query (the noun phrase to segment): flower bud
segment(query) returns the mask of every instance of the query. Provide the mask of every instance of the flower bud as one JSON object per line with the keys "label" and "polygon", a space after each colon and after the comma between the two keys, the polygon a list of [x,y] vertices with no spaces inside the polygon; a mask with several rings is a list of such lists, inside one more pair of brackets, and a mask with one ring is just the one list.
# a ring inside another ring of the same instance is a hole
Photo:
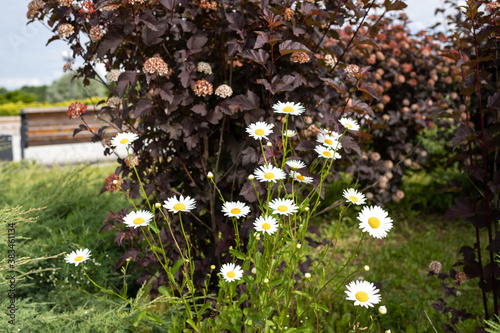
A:
{"label": "flower bud", "polygon": [[248,177],[248,181],[249,180],[251,181],[255,179],[255,176],[253,175],[249,175]]}
{"label": "flower bud", "polygon": [[300,243],[296,245],[296,248],[299,249],[301,248],[301,244]]}
{"label": "flower bud", "polygon": [[391,330],[389,329],[384,332],[386,333],[391,333]]}
{"label": "flower bud", "polygon": [[309,211],[311,209],[309,207],[305,207],[304,209],[305,211]]}
{"label": "flower bud", "polygon": [[211,270],[213,270],[217,267],[214,265],[212,265],[210,266]]}
{"label": "flower bud", "polygon": [[272,147],[274,145],[270,142],[266,142],[268,143],[266,144],[268,147]]}
{"label": "flower bud", "polygon": [[208,179],[212,179],[214,175],[213,174],[212,172],[208,172],[207,177]]}
{"label": "flower bud", "polygon": [[257,271],[255,267],[253,267],[251,271],[252,274],[256,274]]}
{"label": "flower bud", "polygon": [[378,308],[380,314],[385,315],[387,312],[387,308],[384,306],[380,306],[379,309]]}
{"label": "flower bud", "polygon": [[262,281],[267,284],[268,282],[269,284],[269,280],[267,278]]}
{"label": "flower bud", "polygon": [[155,208],[161,208],[161,203],[155,203]]}
{"label": "flower bud", "polygon": [[115,179],[115,181],[114,179],[112,183],[115,185],[119,182]]}
{"label": "flower bud", "polygon": [[369,271],[370,269],[371,268],[367,265],[365,265],[364,268],[365,271]]}
{"label": "flower bud", "polygon": [[305,277],[306,279],[310,279],[311,278],[311,274],[309,273],[305,273]]}

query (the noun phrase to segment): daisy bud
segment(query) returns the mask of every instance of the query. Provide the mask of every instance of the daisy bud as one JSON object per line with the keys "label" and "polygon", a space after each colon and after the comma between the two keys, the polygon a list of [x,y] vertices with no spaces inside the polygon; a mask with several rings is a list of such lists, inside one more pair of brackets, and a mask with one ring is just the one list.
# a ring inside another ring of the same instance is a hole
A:
{"label": "daisy bud", "polygon": [[269,283],[269,281],[266,277],[266,279],[264,279],[264,283],[267,283],[265,284]]}
{"label": "daisy bud", "polygon": [[155,208],[161,208],[161,203],[155,203]]}
{"label": "daisy bud", "polygon": [[391,330],[389,329],[384,332],[386,333],[391,333]]}
{"label": "daisy bud", "polygon": [[252,268],[251,272],[252,274],[256,274],[257,271],[255,267],[253,268]]}
{"label": "daisy bud", "polygon": [[249,175],[248,177],[248,181],[249,180],[251,181],[255,179],[255,176],[253,175]]}
{"label": "daisy bud", "polygon": [[298,249],[302,248],[301,247],[301,244],[297,244],[296,247]]}
{"label": "daisy bud", "polygon": [[370,269],[371,268],[367,265],[365,265],[364,268],[365,271],[369,271]]}
{"label": "daisy bud", "polygon": [[305,211],[309,211],[311,209],[309,207],[305,207],[304,209]]}
{"label": "daisy bud", "polygon": [[385,315],[387,312],[387,308],[384,306],[380,306],[379,309],[378,308],[380,314]]}
{"label": "daisy bud", "polygon": [[127,258],[126,261],[129,262],[130,262],[131,258]]}
{"label": "daisy bud", "polygon": [[213,270],[217,267],[214,265],[212,265],[210,266],[211,270]]}
{"label": "daisy bud", "polygon": [[256,240],[260,240],[260,236],[258,233],[256,236]]}
{"label": "daisy bud", "polygon": [[212,179],[214,175],[213,174],[212,172],[208,172],[207,177],[207,178]]}
{"label": "daisy bud", "polygon": [[267,144],[266,145],[270,147],[272,147],[272,143],[271,142],[267,142]]}
{"label": "daisy bud", "polygon": [[229,250],[233,250],[233,247],[231,246],[230,245]]}
{"label": "daisy bud", "polygon": [[306,279],[310,279],[311,278],[311,274],[309,273],[305,273],[305,277]]}
{"label": "daisy bud", "polygon": [[119,183],[118,182],[115,178],[115,180],[113,180],[113,184],[115,185]]}

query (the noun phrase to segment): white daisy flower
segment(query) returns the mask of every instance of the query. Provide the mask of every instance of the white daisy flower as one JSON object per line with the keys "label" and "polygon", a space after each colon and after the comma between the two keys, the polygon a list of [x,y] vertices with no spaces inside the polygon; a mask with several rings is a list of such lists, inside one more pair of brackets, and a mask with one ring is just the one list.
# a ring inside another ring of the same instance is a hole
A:
{"label": "white daisy flower", "polygon": [[286,178],[286,175],[284,171],[276,167],[270,165],[270,166],[263,165],[256,169],[254,173],[256,178],[260,181],[263,182],[275,182]]}
{"label": "white daisy flower", "polygon": [[359,214],[357,218],[360,221],[359,228],[361,228],[363,232],[368,232],[372,237],[379,238],[385,238],[388,231],[393,227],[392,219],[388,217],[388,213],[378,206],[365,206]]}
{"label": "white daisy flower", "polygon": [[259,216],[254,222],[255,230],[258,232],[264,232],[270,234],[271,234],[275,233],[278,229],[278,221],[273,217],[269,216],[263,217],[265,216]]}
{"label": "white daisy flower", "polygon": [[350,188],[348,189],[343,191],[343,194],[344,198],[345,198],[352,203],[357,205],[361,205],[365,203],[366,199],[365,195],[352,188]]}
{"label": "white daisy flower", "polygon": [[269,203],[269,207],[273,210],[272,214],[288,215],[296,213],[298,210],[298,206],[295,205],[291,199],[283,199],[277,198],[275,199]]}
{"label": "white daisy flower", "polygon": [[123,146],[127,147],[128,146],[134,141],[138,139],[138,135],[134,133],[128,132],[121,132],[123,133],[118,133],[111,141],[111,145],[115,147],[119,147]]}
{"label": "white daisy flower", "polygon": [[320,133],[317,138],[317,142],[318,142],[324,145],[325,147],[338,151],[342,146],[338,139],[333,136],[325,135],[321,133]]}
{"label": "white daisy flower", "polygon": [[257,122],[251,124],[247,127],[246,132],[252,137],[257,140],[268,139],[268,135],[272,133],[272,129],[274,126],[274,124],[270,124],[263,122]]}
{"label": "white daisy flower", "polygon": [[285,134],[285,136],[289,138],[293,137],[297,135],[297,132],[294,130],[287,130]]}
{"label": "white daisy flower", "polygon": [[341,157],[339,153],[325,147],[321,145],[317,145],[315,149],[315,150],[318,154],[320,156],[324,158],[330,159],[332,158],[336,159],[340,159]]}
{"label": "white daisy flower", "polygon": [[279,102],[272,106],[274,107],[273,108],[274,112],[295,115],[299,115],[305,112],[305,108],[299,103],[288,102],[282,103],[283,102]]}
{"label": "white daisy flower", "polygon": [[342,125],[349,130],[353,131],[357,131],[361,128],[360,127],[356,121],[356,120],[353,119],[348,117],[343,117],[339,120]]}
{"label": "white daisy flower", "polygon": [[163,207],[174,214],[180,212],[188,212],[195,208],[196,203],[194,199],[188,196],[184,197],[181,195],[178,200],[176,196],[174,196],[164,201],[164,205]]}
{"label": "white daisy flower", "polygon": [[225,216],[234,217],[238,218],[247,216],[250,213],[250,209],[245,203],[237,201],[238,202],[225,202],[222,207],[222,212],[223,212]]}
{"label": "white daisy flower", "polygon": [[243,274],[243,272],[241,268],[241,266],[231,263],[227,263],[227,264],[222,265],[220,272],[223,278],[226,282],[230,282],[241,279]]}
{"label": "white daisy flower", "polygon": [[378,290],[373,283],[366,281],[352,281],[346,288],[347,300],[354,301],[354,306],[372,307],[376,304],[380,303],[381,297]]}
{"label": "white daisy flower", "polygon": [[86,249],[80,249],[70,253],[65,256],[65,260],[66,262],[75,264],[77,266],[81,263],[89,259],[91,255],[90,250]]}
{"label": "white daisy flower", "polygon": [[338,133],[332,130],[326,129],[327,128],[322,128],[321,130],[320,128],[320,133],[326,136],[330,136],[334,138],[334,139],[338,141],[340,139],[341,135]]}
{"label": "white daisy flower", "polygon": [[286,163],[287,165],[293,169],[301,169],[306,167],[306,165],[303,161],[297,160],[288,160]]}
{"label": "white daisy flower", "polygon": [[146,226],[150,223],[153,218],[153,214],[151,212],[144,210],[140,210],[136,211],[133,211],[126,215],[123,219],[124,223],[129,227],[137,228],[141,226]]}
{"label": "white daisy flower", "polygon": [[304,176],[297,172],[293,171],[291,171],[290,174],[291,177],[295,180],[299,182],[309,184],[313,182],[313,177],[305,176]]}

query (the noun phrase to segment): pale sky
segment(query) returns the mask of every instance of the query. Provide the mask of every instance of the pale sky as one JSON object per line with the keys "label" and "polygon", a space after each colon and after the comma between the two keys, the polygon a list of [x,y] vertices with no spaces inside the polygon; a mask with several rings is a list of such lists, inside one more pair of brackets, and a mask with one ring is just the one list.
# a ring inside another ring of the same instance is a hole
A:
{"label": "pale sky", "polygon": [[[0,60],[2,64],[0,72],[0,87],[4,87],[10,90],[18,88],[24,85],[37,85],[50,84],[64,74],[62,70],[64,63],[61,53],[70,50],[64,42],[57,40],[45,47],[46,42],[54,34],[39,22],[26,26],[27,19],[26,14],[29,1],[23,0],[4,1],[0,15]],[[443,0],[405,0],[408,5],[405,11],[412,22],[410,28],[415,32],[431,25],[438,20],[442,21],[442,16],[434,18],[434,10],[441,5]]]}

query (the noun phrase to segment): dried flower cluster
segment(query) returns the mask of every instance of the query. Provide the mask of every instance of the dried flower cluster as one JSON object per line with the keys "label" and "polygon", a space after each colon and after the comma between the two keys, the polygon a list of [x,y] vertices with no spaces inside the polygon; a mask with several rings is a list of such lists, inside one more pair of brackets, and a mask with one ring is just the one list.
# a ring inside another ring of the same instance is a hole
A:
{"label": "dried flower cluster", "polygon": [[201,0],[200,3],[199,7],[203,9],[212,10],[216,10],[217,8],[217,3],[218,2],[214,1]]}
{"label": "dried flower cluster", "polygon": [[137,2],[137,4],[141,4],[145,2],[145,0],[128,0],[128,3],[132,5],[135,5]]}
{"label": "dried flower cluster", "polygon": [[113,69],[107,73],[106,76],[106,80],[109,82],[114,82],[118,81],[119,76],[121,75],[121,71],[118,69]]}
{"label": "dried flower cluster", "polygon": [[63,67],[63,72],[67,72],[68,70],[71,71],[72,69],[72,65],[75,63],[71,62],[67,62]]}
{"label": "dried flower cluster", "polygon": [[351,64],[352,65],[348,65],[345,70],[348,75],[351,76],[355,76],[359,75],[360,71],[360,70],[359,66]]}
{"label": "dried flower cluster", "polygon": [[119,190],[119,187],[122,185],[123,181],[119,176],[115,174],[112,174],[106,178],[105,183],[105,190],[111,192]]}
{"label": "dried flower cluster", "polygon": [[32,0],[28,5],[27,19],[32,19],[36,17],[37,17],[40,12],[44,7],[44,2],[41,0]]}
{"label": "dried flower cluster", "polygon": [[442,264],[438,261],[432,261],[429,266],[429,271],[435,274],[439,274],[440,273],[442,268]]}
{"label": "dried flower cluster", "polygon": [[205,62],[199,62],[197,65],[197,70],[198,72],[202,72],[208,75],[211,74],[212,74],[212,70],[211,65]]}
{"label": "dried flower cluster", "polygon": [[100,40],[103,36],[104,34],[101,29],[100,26],[96,25],[97,26],[92,27],[89,32],[89,37],[92,42],[96,42]]}
{"label": "dried flower cluster", "polygon": [[151,74],[165,75],[167,74],[169,70],[168,66],[161,58],[157,57],[153,57],[153,58],[148,59],[144,64],[143,68],[144,72]]}
{"label": "dried flower cluster", "polygon": [[67,7],[71,6],[71,5],[73,1],[74,0],[58,0],[59,5],[62,6],[67,6]]}
{"label": "dried flower cluster", "polygon": [[87,14],[87,17],[90,17],[90,14],[92,14],[96,12],[95,8],[94,7],[94,3],[91,1],[87,0],[82,3],[82,7],[81,8],[80,13],[84,13]]}
{"label": "dried flower cluster", "polygon": [[120,98],[116,96],[112,96],[114,97],[110,97],[107,101],[107,105],[110,107],[115,108],[119,108],[121,104],[121,98]]}
{"label": "dried flower cluster", "polygon": [[296,63],[302,63],[300,64],[306,63],[310,61],[310,58],[308,54],[304,52],[295,52],[291,54],[290,60],[291,62]]}
{"label": "dried flower cluster", "polygon": [[455,278],[455,279],[458,284],[462,284],[466,282],[467,280],[467,276],[464,271],[460,271],[456,273]]}
{"label": "dried flower cluster", "polygon": [[59,25],[57,29],[58,34],[60,38],[63,38],[68,37],[72,34],[74,33],[74,28],[71,24],[67,23],[62,23],[64,24]]}
{"label": "dried flower cluster", "polygon": [[294,10],[290,8],[286,8],[284,14],[284,19],[288,21],[292,18],[294,14]]}
{"label": "dried flower cluster", "polygon": [[230,97],[233,93],[233,91],[231,87],[225,84],[223,84],[218,87],[217,88],[215,92],[216,95],[222,98],[225,98]]}
{"label": "dried flower cluster", "polygon": [[485,7],[487,11],[493,12],[500,8],[500,3],[498,2],[491,2],[487,4],[486,7]]}
{"label": "dried flower cluster", "polygon": [[205,80],[200,80],[198,81],[197,81],[193,88],[194,93],[198,96],[200,96],[204,97],[213,93],[213,85],[207,81]]}
{"label": "dried flower cluster", "polygon": [[332,67],[334,67],[335,66],[337,62],[337,58],[333,56],[330,54],[326,54],[324,58],[324,60],[327,66]]}
{"label": "dried flower cluster", "polygon": [[69,105],[67,112],[70,119],[74,119],[77,118],[82,115],[85,114],[85,111],[87,108],[86,104],[79,102],[75,102]]}

